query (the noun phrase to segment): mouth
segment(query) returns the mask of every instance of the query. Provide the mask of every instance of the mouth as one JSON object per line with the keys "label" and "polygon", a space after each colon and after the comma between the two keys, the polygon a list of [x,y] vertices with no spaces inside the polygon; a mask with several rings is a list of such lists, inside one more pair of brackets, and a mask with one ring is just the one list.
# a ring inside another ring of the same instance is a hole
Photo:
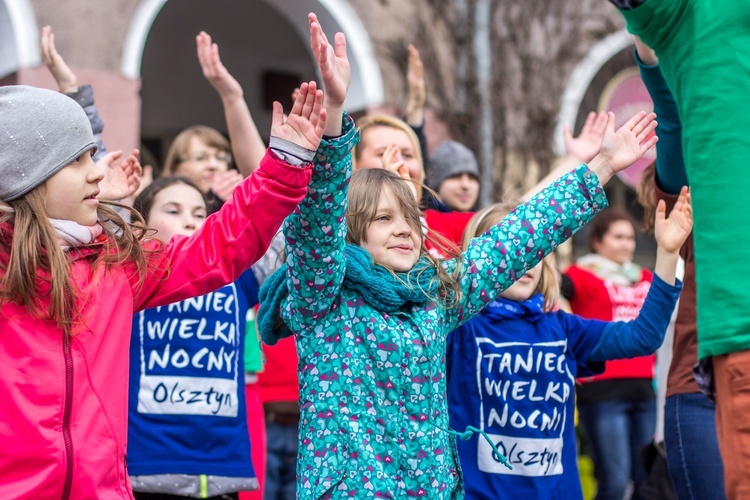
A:
{"label": "mouth", "polygon": [[397,245],[389,248],[392,250],[398,251],[398,252],[406,254],[410,254],[412,251],[412,247],[409,245],[402,244],[404,245]]}
{"label": "mouth", "polygon": [[88,196],[84,198],[84,201],[95,201],[98,203],[98,197],[101,191],[97,190]]}

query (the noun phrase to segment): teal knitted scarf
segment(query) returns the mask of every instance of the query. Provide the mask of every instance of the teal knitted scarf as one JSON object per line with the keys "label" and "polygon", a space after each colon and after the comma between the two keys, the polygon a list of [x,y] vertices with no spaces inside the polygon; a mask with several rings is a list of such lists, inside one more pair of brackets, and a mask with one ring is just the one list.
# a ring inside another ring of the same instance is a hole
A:
{"label": "teal knitted scarf", "polygon": [[[359,246],[348,244],[345,249],[346,269],[343,286],[357,292],[367,304],[379,311],[392,313],[409,304],[423,304],[432,298],[437,298],[439,283],[436,277],[437,271],[434,264],[425,257],[421,257],[412,269],[406,273],[394,273],[379,265],[375,265],[370,255]],[[273,345],[281,339],[293,335],[280,316],[281,308],[288,294],[287,264],[284,264],[266,280],[260,289],[259,296],[261,306],[257,318],[261,338],[267,345]],[[299,286],[306,286],[304,282]]]}

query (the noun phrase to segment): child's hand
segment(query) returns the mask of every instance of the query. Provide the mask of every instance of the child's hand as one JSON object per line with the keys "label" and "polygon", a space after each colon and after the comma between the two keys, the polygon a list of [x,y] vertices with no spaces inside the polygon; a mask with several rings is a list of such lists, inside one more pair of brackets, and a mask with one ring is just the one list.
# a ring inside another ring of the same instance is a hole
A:
{"label": "child's hand", "polygon": [[325,133],[329,136],[339,136],[342,132],[342,119],[343,105],[351,78],[351,71],[347,56],[345,36],[341,33],[335,33],[334,47],[330,45],[315,15],[311,12],[308,17],[310,32],[310,41],[313,54],[318,64],[319,72],[323,80],[324,94],[324,103],[328,118]]}
{"label": "child's hand", "polygon": [[351,70],[347,55],[346,39],[343,33],[335,33],[334,46],[330,45],[314,13],[309,13],[308,18],[310,33],[310,41],[313,54],[318,64],[320,74],[323,80],[326,107],[343,105],[351,79]]}
{"label": "child's hand", "polygon": [[323,92],[317,89],[315,81],[302,84],[292,109],[288,116],[284,117],[282,105],[278,102],[273,102],[273,110],[271,135],[294,143],[309,150],[316,150],[324,133],[326,124],[326,111],[323,107]]}
{"label": "child's hand", "polygon": [[223,101],[243,98],[243,90],[241,86],[222,64],[219,54],[218,44],[212,42],[211,36],[202,31],[196,36],[196,43],[198,59],[204,76],[217,92]]}
{"label": "child's hand", "polygon": [[396,174],[402,179],[408,182],[410,188],[416,199],[418,194],[417,191],[416,186],[411,179],[408,168],[401,157],[396,158],[396,155],[399,151],[398,147],[394,145],[390,145],[385,150],[381,158],[383,168]]}
{"label": "child's hand", "polygon": [[654,232],[656,240],[660,249],[670,253],[677,253],[688,237],[692,230],[693,225],[693,221],[691,201],[691,196],[687,187],[683,187],[676,203],[668,218],[666,216],[666,205],[664,200],[660,200],[656,210]]}
{"label": "child's hand", "polygon": [[41,48],[42,57],[45,64],[55,79],[61,93],[72,93],[78,91],[78,84],[76,76],[56,50],[54,40],[54,34],[50,26],[44,26],[42,29]]}
{"label": "child's hand", "polygon": [[574,158],[578,161],[584,163],[590,162],[599,152],[607,125],[608,119],[607,113],[602,111],[598,113],[594,112],[590,112],[578,137],[573,137],[571,130],[566,125],[563,130],[566,152],[567,155]]}
{"label": "child's hand", "polygon": [[99,184],[100,193],[97,199],[114,201],[122,200],[131,196],[137,191],[141,183],[142,168],[138,159],[139,152],[136,148],[130,155],[123,159],[121,159],[123,152],[120,150],[108,153],[97,162],[97,165],[105,171],[104,177]]}
{"label": "child's hand", "polygon": [[232,169],[225,172],[218,173],[212,178],[210,190],[213,194],[221,200],[224,201],[228,200],[231,196],[235,188],[242,182],[244,178],[241,173],[236,170]]}
{"label": "child's hand", "polygon": [[407,78],[408,94],[406,109],[406,120],[408,124],[416,126],[422,125],[424,118],[424,110],[426,99],[426,95],[423,64],[418,51],[412,44],[408,44],[408,54]]}
{"label": "child's hand", "polygon": [[655,135],[647,140],[647,136],[656,128],[657,124],[654,113],[639,112],[615,132],[615,115],[609,111],[607,124],[599,153],[592,159],[588,166],[598,175],[601,184],[605,183],[615,174],[631,165],[645,154],[651,147],[655,145],[658,139]]}

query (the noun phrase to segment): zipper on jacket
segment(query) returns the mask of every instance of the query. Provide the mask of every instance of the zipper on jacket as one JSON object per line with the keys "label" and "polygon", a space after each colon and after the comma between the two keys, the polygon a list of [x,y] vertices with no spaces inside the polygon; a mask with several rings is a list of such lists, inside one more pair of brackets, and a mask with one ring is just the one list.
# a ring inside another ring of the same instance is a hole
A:
{"label": "zipper on jacket", "polygon": [[63,500],[68,500],[70,496],[70,491],[72,486],[73,472],[73,447],[70,429],[70,424],[72,409],[73,385],[73,363],[71,351],[71,342],[69,334],[63,331],[63,350],[65,366],[65,396],[62,431],[65,448],[65,459],[66,463],[65,480],[62,497]]}

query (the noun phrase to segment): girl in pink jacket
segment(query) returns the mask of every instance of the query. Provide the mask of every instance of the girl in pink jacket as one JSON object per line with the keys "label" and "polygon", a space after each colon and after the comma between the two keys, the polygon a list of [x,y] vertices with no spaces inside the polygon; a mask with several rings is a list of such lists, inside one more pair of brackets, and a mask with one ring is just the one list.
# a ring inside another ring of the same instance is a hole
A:
{"label": "girl in pink jacket", "polygon": [[205,294],[233,281],[261,257],[283,221],[304,197],[310,177],[309,163],[324,131],[326,113],[321,109],[322,95],[311,81],[297,99],[288,118],[284,118],[280,104],[274,104],[271,146],[257,171],[238,186],[231,199],[191,237],[177,236],[165,245],[153,240],[143,240],[143,226],[129,224],[98,198],[105,198],[98,185],[105,175],[90,158],[95,148],[91,127],[83,110],[72,99],[56,92],[23,86],[0,86],[0,296],[0,498],[132,498],[126,467],[128,352],[132,315],[137,311]]}

